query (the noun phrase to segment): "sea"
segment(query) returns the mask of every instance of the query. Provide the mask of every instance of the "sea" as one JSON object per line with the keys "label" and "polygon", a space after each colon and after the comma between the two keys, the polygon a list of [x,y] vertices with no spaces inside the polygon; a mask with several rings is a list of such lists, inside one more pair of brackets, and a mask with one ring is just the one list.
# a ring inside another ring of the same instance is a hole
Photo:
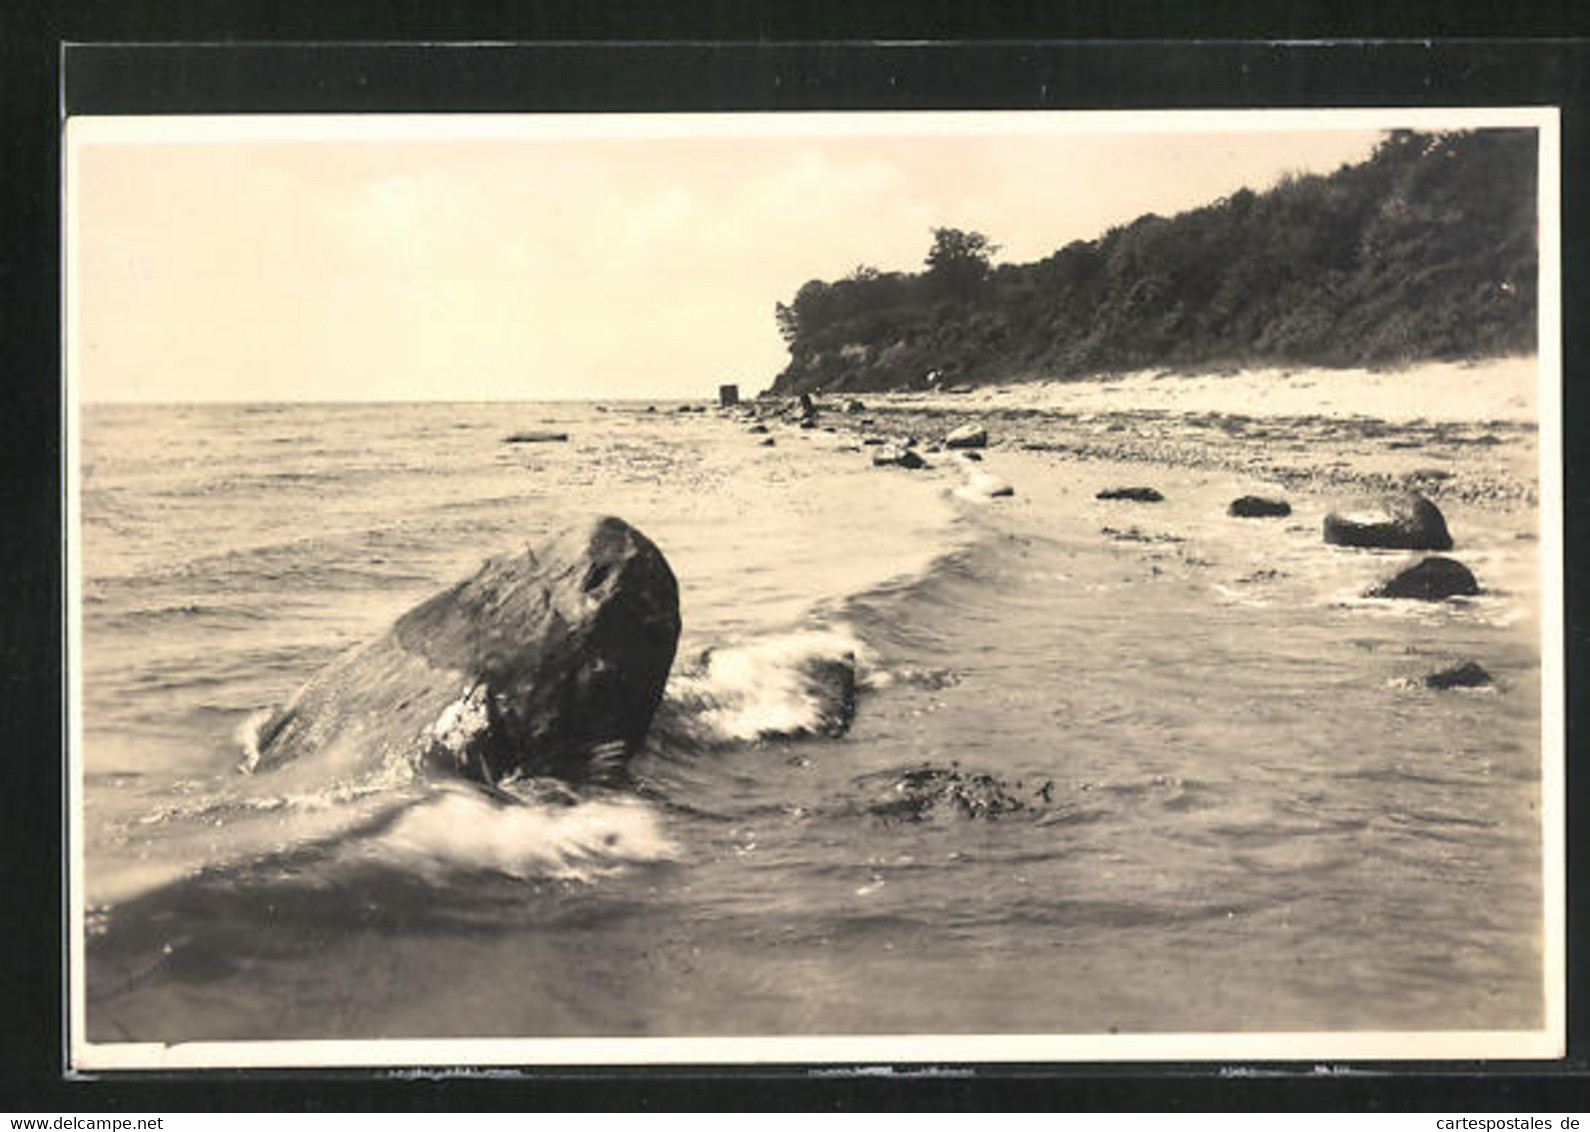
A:
{"label": "sea", "polygon": [[[89,405],[81,410],[78,475],[75,787],[86,1035],[91,1043],[420,1038],[1222,1033],[1538,1029],[1544,1020],[1540,534],[1533,509],[1444,505],[1459,556],[1480,577],[1482,595],[1430,603],[1364,599],[1364,589],[1418,556],[1325,546],[1319,522],[1336,500],[1207,469],[1120,463],[990,447],[980,468],[1015,485],[1007,499],[965,493],[959,459],[934,454],[931,469],[876,468],[852,435],[774,425],[770,447],[737,416],[618,403]],[[692,722],[654,737],[623,784],[579,787],[572,802],[514,802],[418,774],[249,774],[253,728],[319,668],[493,555],[533,545],[591,514],[619,515],[659,546],[680,582],[682,641],[663,711]],[[840,738],[802,734],[819,709],[799,673],[812,659],[855,657],[861,686],[854,726]],[[898,805],[924,782],[998,782],[1012,806]],[[1422,677],[1470,659],[1495,677],[1487,688],[1435,690]],[[1291,499],[1291,517],[1228,518],[1228,501],[1257,491]],[[1152,484],[1165,498],[1155,505],[1094,498],[1114,484]],[[519,430],[567,432],[566,442],[505,444]],[[706,687],[686,666],[706,648],[715,658]]]}

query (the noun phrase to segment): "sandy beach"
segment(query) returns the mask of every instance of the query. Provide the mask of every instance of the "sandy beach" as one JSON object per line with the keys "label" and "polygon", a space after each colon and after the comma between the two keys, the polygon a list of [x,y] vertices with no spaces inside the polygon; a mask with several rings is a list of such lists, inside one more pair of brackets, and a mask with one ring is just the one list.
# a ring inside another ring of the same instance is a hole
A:
{"label": "sandy beach", "polygon": [[[965,393],[892,393],[819,397],[823,429],[834,429],[851,438],[874,436],[898,443],[913,438],[930,457],[943,435],[962,425],[981,424],[989,430],[988,447],[996,451],[1045,452],[1069,458],[1226,470],[1291,489],[1323,493],[1371,493],[1412,488],[1431,498],[1493,509],[1534,507],[1538,502],[1537,408],[1540,370],[1535,358],[1521,357],[1458,364],[1429,363],[1396,370],[1263,369],[1199,374],[1148,371],[1090,380],[984,386]],[[843,411],[852,400],[865,406],[860,412]],[[777,403],[761,402],[763,412],[776,411]]]}

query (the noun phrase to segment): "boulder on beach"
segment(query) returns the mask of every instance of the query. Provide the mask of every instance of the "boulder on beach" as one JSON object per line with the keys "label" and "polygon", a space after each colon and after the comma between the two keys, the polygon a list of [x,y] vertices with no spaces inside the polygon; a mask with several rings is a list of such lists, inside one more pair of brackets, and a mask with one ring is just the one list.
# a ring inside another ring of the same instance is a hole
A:
{"label": "boulder on beach", "polygon": [[896,466],[913,470],[927,467],[927,463],[921,455],[908,448],[890,446],[879,449],[872,457],[873,466]]}
{"label": "boulder on beach", "polygon": [[604,516],[579,525],[536,548],[489,560],[472,576],[411,609],[377,640],[338,659],[312,678],[258,732],[256,769],[271,771],[316,764],[327,773],[406,762],[492,784],[513,775],[555,777],[578,782],[618,769],[641,746],[664,690],[680,631],[677,581],[660,551],[645,536],[620,519]]}
{"label": "boulder on beach", "polygon": [[749,427],[747,431],[754,434],[765,434],[769,432],[769,428],[764,424],[758,423]]}
{"label": "boulder on beach", "polygon": [[847,414],[858,414],[866,411],[866,407],[863,402],[857,399],[849,399],[844,405],[843,411]]}
{"label": "boulder on beach", "polygon": [[1345,513],[1332,512],[1325,517],[1323,527],[1324,542],[1334,545],[1379,549],[1450,550],[1453,544],[1442,513],[1425,497],[1414,491],[1384,497]]}
{"label": "boulder on beach", "polygon": [[875,436],[864,437],[861,443],[865,446],[884,446],[887,442],[884,438]]}
{"label": "boulder on beach", "polygon": [[968,424],[950,431],[943,439],[943,446],[950,449],[969,449],[986,447],[988,439],[986,430],[980,425]]}
{"label": "boulder on beach", "polygon": [[771,447],[776,445],[776,440],[770,436],[765,438],[760,442],[760,446]]}
{"label": "boulder on beach", "polygon": [[1466,661],[1459,664],[1428,674],[1422,680],[1426,687],[1439,690],[1467,687],[1481,687],[1493,684],[1493,678],[1484,668],[1474,661]]}
{"label": "boulder on beach", "polygon": [[505,443],[515,444],[528,443],[543,443],[564,442],[568,441],[568,434],[564,432],[540,431],[522,431],[511,434],[504,439]]}
{"label": "boulder on beach", "polygon": [[961,459],[975,462],[979,462],[984,458],[978,451],[964,450],[959,453]]}
{"label": "boulder on beach", "polygon": [[1101,500],[1118,500],[1140,502],[1160,502],[1165,497],[1153,487],[1134,486],[1109,488],[1099,491],[1094,498]]}
{"label": "boulder on beach", "polygon": [[1230,503],[1227,512],[1228,516],[1246,518],[1283,517],[1290,516],[1292,509],[1288,502],[1249,495],[1237,498]]}
{"label": "boulder on beach", "polygon": [[1438,556],[1426,558],[1366,592],[1365,596],[1376,598],[1394,598],[1438,601],[1453,596],[1472,596],[1480,592],[1476,578],[1467,567],[1453,559]]}

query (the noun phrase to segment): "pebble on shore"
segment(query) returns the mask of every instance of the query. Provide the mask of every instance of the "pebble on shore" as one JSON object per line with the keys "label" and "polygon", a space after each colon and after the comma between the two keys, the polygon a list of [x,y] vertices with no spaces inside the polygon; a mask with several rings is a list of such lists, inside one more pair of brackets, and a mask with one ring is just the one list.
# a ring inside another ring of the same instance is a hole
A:
{"label": "pebble on shore", "polygon": [[1159,491],[1151,487],[1141,486],[1121,487],[1103,489],[1096,494],[1095,498],[1101,500],[1117,500],[1152,503],[1163,501],[1164,497]]}
{"label": "pebble on shore", "polygon": [[944,447],[951,449],[969,449],[986,447],[988,440],[986,429],[979,425],[969,424],[955,429],[946,434],[943,441]]}

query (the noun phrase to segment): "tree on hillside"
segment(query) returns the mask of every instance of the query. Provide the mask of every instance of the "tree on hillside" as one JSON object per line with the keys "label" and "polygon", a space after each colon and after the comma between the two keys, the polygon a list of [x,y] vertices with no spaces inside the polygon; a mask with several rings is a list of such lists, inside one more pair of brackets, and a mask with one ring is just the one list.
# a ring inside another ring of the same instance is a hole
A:
{"label": "tree on hillside", "polygon": [[990,258],[1000,250],[985,234],[952,228],[933,228],[933,245],[925,258],[929,277],[941,294],[955,298],[968,297],[988,277]]}
{"label": "tree on hillside", "polygon": [[1068,376],[1150,366],[1272,362],[1339,366],[1492,356],[1535,349],[1539,268],[1537,194],[1539,136],[1532,127],[1443,132],[1389,131],[1370,158],[1326,174],[1294,173],[1261,192],[1246,189],[1170,217],[1145,215],[1090,240],[1077,240],[1037,263],[990,266],[996,248],[981,232],[934,228],[924,268],[916,273],[881,271],[864,264],[832,282],[812,281],[774,311],[792,358],[776,384],[778,390],[905,388],[932,369],[989,376]]}

